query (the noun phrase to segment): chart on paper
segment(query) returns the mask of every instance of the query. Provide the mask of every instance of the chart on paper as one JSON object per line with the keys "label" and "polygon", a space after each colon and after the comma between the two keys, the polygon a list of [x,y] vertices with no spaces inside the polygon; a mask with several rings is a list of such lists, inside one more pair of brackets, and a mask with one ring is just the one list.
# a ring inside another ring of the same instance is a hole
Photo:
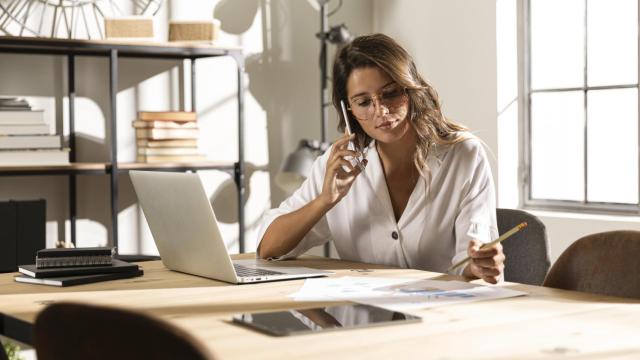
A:
{"label": "chart on paper", "polygon": [[408,278],[394,278],[352,277],[347,276],[336,278],[307,279],[299,291],[289,296],[298,301],[350,301],[377,306],[397,311],[418,309],[476,301],[499,299],[526,295],[526,293],[497,286],[486,286],[459,281],[445,281],[425,279],[419,280]]}

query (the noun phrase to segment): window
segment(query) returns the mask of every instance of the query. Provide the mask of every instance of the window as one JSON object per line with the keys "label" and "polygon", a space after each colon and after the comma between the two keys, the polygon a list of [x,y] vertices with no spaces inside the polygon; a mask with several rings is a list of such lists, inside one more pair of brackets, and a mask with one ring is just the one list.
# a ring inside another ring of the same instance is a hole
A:
{"label": "window", "polygon": [[551,209],[640,212],[639,200],[638,71],[638,0],[527,0],[525,11],[525,61],[524,94],[525,98],[524,121],[524,191],[523,198],[525,206]]}

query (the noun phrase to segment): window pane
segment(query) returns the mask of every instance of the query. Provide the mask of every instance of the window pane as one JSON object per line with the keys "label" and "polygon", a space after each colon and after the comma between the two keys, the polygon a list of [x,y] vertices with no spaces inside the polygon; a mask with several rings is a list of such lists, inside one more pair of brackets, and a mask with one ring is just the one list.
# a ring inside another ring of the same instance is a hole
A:
{"label": "window pane", "polygon": [[533,199],[550,199],[584,201],[584,97],[582,91],[576,92],[560,92],[531,94],[531,193]]}
{"label": "window pane", "polygon": [[588,84],[592,86],[621,84],[637,84],[638,52],[638,12],[636,0],[588,0],[587,23],[588,59],[587,63],[588,69]]}
{"label": "window pane", "polygon": [[582,87],[584,83],[584,30],[585,0],[531,0],[530,28],[531,44],[531,87],[535,89],[572,87]]}
{"label": "window pane", "polygon": [[589,91],[588,96],[588,195],[588,201],[601,202],[628,203],[638,203],[638,94],[636,89],[616,89],[610,90]]}
{"label": "window pane", "polygon": [[498,115],[498,187],[498,207],[517,208],[519,199],[518,168],[519,155],[518,150],[519,135],[518,130],[518,104],[513,102],[503,113]]}

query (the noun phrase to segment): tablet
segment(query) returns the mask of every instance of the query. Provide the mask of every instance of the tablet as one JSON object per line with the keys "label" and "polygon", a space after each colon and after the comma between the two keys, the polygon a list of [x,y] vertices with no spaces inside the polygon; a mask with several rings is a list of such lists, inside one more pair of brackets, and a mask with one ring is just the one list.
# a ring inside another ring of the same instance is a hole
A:
{"label": "tablet", "polygon": [[318,308],[300,309],[284,311],[261,313],[249,313],[237,314],[233,316],[233,322],[276,336],[283,336],[349,329],[398,324],[412,323],[421,321],[420,317],[368,305],[356,304],[343,305]]}

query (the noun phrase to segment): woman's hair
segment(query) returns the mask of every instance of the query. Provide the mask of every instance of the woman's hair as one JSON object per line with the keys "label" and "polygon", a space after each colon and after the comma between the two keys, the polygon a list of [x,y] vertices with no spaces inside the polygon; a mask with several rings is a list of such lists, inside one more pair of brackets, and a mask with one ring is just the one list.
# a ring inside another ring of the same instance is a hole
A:
{"label": "woman's hair", "polygon": [[[405,89],[408,97],[409,108],[408,113],[410,123],[417,133],[417,146],[414,155],[414,163],[421,176],[428,178],[423,169],[429,171],[426,161],[434,145],[451,144],[467,139],[462,134],[467,128],[448,119],[442,114],[440,101],[436,90],[419,75],[413,60],[406,50],[390,37],[383,34],[371,34],[357,37],[350,43],[338,50],[334,60],[332,81],[333,85],[332,101],[339,114],[340,119],[338,127],[339,131],[344,132],[345,120],[342,115],[340,103],[343,99],[347,105],[347,80],[353,70],[368,67],[377,67],[389,76],[396,84]],[[373,140],[364,132],[357,121],[351,121],[353,132],[357,134],[356,146],[362,151]],[[355,120],[352,114],[347,115]]]}

